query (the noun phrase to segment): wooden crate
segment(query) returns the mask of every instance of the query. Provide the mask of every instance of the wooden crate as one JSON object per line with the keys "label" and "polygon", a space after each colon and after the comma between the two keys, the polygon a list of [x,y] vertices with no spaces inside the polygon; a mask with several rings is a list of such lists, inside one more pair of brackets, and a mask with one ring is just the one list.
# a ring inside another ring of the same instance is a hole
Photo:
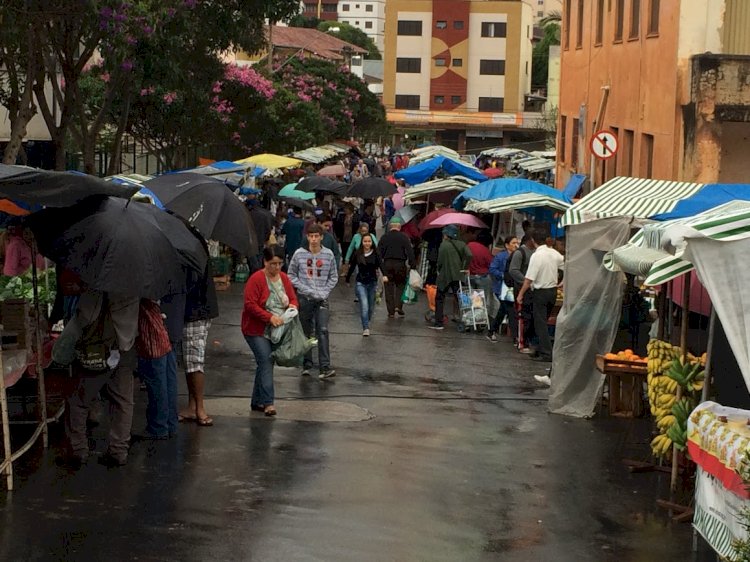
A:
{"label": "wooden crate", "polygon": [[647,363],[637,361],[627,361],[619,359],[609,359],[597,354],[596,361],[597,369],[606,375],[609,392],[609,413],[614,416],[629,417],[641,417],[645,412],[645,405],[643,399],[643,385],[647,376]]}
{"label": "wooden crate", "polygon": [[229,289],[231,285],[231,277],[228,275],[221,276],[214,276],[213,278],[215,287],[217,291],[225,291]]}

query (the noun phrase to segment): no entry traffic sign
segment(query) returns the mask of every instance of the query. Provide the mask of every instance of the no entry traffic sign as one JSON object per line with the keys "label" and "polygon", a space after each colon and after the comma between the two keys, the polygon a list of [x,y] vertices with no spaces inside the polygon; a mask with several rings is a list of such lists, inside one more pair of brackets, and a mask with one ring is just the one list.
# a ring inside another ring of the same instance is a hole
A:
{"label": "no entry traffic sign", "polygon": [[593,155],[600,159],[606,160],[614,156],[617,152],[619,145],[616,135],[610,131],[602,130],[593,135],[590,142],[590,150]]}

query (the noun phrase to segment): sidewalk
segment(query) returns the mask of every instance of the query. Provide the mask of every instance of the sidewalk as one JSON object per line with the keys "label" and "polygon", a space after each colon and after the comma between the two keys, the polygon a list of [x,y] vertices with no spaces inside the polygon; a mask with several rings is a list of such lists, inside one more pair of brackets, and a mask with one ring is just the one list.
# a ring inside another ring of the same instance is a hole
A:
{"label": "sidewalk", "polygon": [[[546,413],[546,390],[531,378],[546,368],[515,352],[507,341],[493,344],[480,335],[426,330],[423,318],[425,301],[406,308],[407,318],[387,320],[384,305],[379,305],[369,338],[362,338],[351,287],[339,286],[332,301],[331,342],[335,379],[301,378],[297,369],[276,369],[277,419],[248,414],[254,362],[240,331],[241,286],[219,295],[222,314],[210,331],[206,371],[207,407],[216,424],[209,428],[183,424],[177,438],[163,442],[134,444],[128,466],[110,471],[94,462],[72,474],[54,464],[55,451],[30,453],[18,466],[17,490],[11,495],[0,493],[2,520],[1,560],[146,560],[213,561],[236,560],[290,561],[459,561],[486,560],[516,562],[551,560],[563,562],[715,560],[708,552],[693,557],[691,526],[671,523],[654,501],[668,492],[668,474],[630,474],[620,458],[647,458],[648,421],[610,418],[578,420]],[[145,393],[138,392],[134,432],[144,423]],[[59,428],[53,435],[53,444],[61,441]]]}

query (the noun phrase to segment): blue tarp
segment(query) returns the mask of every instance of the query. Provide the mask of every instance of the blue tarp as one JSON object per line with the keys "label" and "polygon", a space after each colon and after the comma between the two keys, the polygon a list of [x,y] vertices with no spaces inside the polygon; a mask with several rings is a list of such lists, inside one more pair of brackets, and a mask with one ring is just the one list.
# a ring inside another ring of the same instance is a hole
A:
{"label": "blue tarp", "polygon": [[705,211],[735,200],[739,200],[750,201],[750,184],[706,184],[699,191],[689,198],[679,201],[671,212],[661,214],[650,217],[651,219],[661,221],[690,217],[694,216]]}
{"label": "blue tarp", "polygon": [[498,179],[485,181],[468,189],[456,197],[453,202],[453,207],[457,209],[462,209],[468,200],[472,199],[480,201],[487,201],[501,198],[526,194],[533,194],[544,195],[557,200],[567,203],[571,203],[570,199],[562,192],[556,189],[546,185],[526,179],[516,178],[510,178],[506,179],[500,178]]}
{"label": "blue tarp", "polygon": [[573,174],[570,178],[567,184],[562,191],[565,196],[572,200],[577,195],[586,179],[586,176],[582,174]]}
{"label": "blue tarp", "polygon": [[395,173],[395,177],[404,181],[409,185],[417,185],[425,182],[431,179],[440,169],[448,175],[458,175],[472,179],[481,182],[486,180],[486,176],[476,168],[468,164],[460,162],[441,156],[436,157],[411,167],[406,168]]}
{"label": "blue tarp", "polygon": [[162,210],[167,210],[163,204],[157,196],[151,190],[146,187],[141,187],[137,195],[139,196],[146,197],[150,198],[155,206]]}

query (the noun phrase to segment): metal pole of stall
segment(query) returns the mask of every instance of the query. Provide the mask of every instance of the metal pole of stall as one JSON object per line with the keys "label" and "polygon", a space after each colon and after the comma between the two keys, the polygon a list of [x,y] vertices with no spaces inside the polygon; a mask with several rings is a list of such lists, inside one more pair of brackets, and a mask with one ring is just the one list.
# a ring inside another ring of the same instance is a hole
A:
{"label": "metal pole of stall", "polygon": [[[692,271],[684,276],[681,320],[680,331],[680,351],[682,363],[686,364],[688,361],[687,336],[688,330],[690,306],[690,293],[691,289]],[[678,449],[673,445],[672,464],[670,489],[673,493],[677,488],[678,469]],[[676,396],[676,401],[680,401],[682,397],[682,387],[678,385]]]}
{"label": "metal pole of stall", "polygon": [[704,384],[701,397],[701,402],[704,402],[708,400],[710,389],[710,384],[712,369],[713,351],[715,335],[715,328],[717,316],[715,308],[712,307],[709,324],[707,349],[706,354],[706,362],[704,370]]}

